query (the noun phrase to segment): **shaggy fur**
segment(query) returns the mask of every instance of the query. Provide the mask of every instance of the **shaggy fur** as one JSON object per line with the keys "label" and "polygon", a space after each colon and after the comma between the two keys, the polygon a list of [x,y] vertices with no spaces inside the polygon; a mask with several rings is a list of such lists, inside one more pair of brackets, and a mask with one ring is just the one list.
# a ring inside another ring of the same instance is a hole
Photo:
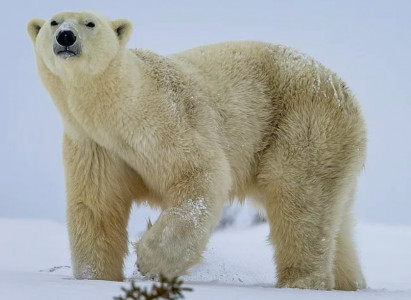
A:
{"label": "shaggy fur", "polygon": [[[270,238],[275,248],[278,287],[355,290],[366,286],[352,241],[352,209],[357,177],[365,161],[366,135],[364,122],[355,97],[336,75],[314,60],[287,47],[257,42],[232,42],[200,47],[170,56],[160,56],[150,51],[125,48],[131,32],[131,24],[125,20],[111,21],[97,14],[64,12],[53,17],[58,26],[36,19],[29,22],[28,31],[34,44],[39,75],[62,116],[64,127],[63,151],[67,189],[67,216],[74,274],[76,278],[123,280],[123,259],[127,251],[127,224],[132,201],[147,203],[162,208],[162,214],[135,246],[140,270],[149,277],[162,273],[168,276],[182,275],[192,266],[199,262],[208,240],[219,219],[223,203],[236,197],[242,201],[246,196],[264,208],[271,228]],[[74,28],[81,42],[81,56],[65,59],[54,55],[52,45],[61,24]],[[84,25],[91,20],[96,24],[92,29]]]}

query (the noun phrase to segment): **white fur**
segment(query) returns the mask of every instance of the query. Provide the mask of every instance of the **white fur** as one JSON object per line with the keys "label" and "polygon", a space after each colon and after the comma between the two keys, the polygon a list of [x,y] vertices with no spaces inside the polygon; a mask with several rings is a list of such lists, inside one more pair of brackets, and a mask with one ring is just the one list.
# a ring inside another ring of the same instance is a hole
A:
{"label": "white fur", "polygon": [[[69,23],[81,37],[82,55],[65,60],[54,55],[51,46],[56,33],[48,21],[32,20],[27,27],[34,45],[40,77],[62,115],[65,131],[63,148],[67,187],[67,215],[75,278],[122,280],[122,262],[127,250],[127,223],[132,201],[145,201],[162,209],[162,214],[135,246],[140,270],[151,277],[162,273],[167,276],[181,275],[200,260],[210,235],[218,222],[223,204],[229,199],[251,197],[265,210],[271,229],[270,238],[276,248],[278,287],[354,290],[365,286],[352,241],[352,205],[357,176],[364,163],[366,146],[365,127],[358,104],[344,83],[333,73],[311,58],[287,47],[257,42],[232,42],[200,47],[170,56],[160,56],[150,51],[126,49],[126,44],[131,32],[131,24],[126,20],[111,21],[97,14],[63,12],[52,18]],[[91,20],[97,25],[91,29],[83,24]],[[91,274],[84,274],[84,270],[92,270]]]}

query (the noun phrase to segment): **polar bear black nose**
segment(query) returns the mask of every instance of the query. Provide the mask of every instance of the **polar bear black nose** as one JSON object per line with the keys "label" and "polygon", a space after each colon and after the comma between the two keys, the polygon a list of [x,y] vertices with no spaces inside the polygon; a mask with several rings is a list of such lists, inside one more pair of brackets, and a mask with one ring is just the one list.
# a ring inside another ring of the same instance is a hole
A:
{"label": "polar bear black nose", "polygon": [[76,37],[72,31],[68,30],[64,30],[59,32],[56,38],[58,43],[59,44],[66,47],[72,46],[75,42],[76,41]]}

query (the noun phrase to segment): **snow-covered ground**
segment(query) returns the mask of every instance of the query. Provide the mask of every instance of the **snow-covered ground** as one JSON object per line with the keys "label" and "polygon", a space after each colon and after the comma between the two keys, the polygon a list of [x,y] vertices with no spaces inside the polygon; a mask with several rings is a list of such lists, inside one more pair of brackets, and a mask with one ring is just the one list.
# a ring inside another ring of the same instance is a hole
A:
{"label": "snow-covered ground", "polygon": [[[183,277],[187,285],[193,288],[193,292],[185,294],[187,299],[326,299],[411,299],[411,227],[404,227],[360,224],[357,229],[357,239],[364,271],[369,286],[367,290],[355,292],[327,291],[315,291],[274,288],[275,278],[274,266],[272,262],[272,250],[267,241],[268,228],[267,224],[245,228],[231,228],[215,232],[204,255],[203,263],[193,268],[189,276]],[[14,219],[0,219],[0,300],[43,299],[55,299],[64,300],[81,299],[94,300],[110,299],[122,294],[120,287],[130,283],[82,280],[74,280],[71,274],[69,251],[66,229],[63,224],[51,221]],[[126,274],[129,278],[133,276],[135,257],[133,252],[126,260]],[[152,283],[137,278],[138,284],[147,286]],[[131,240],[136,241],[135,237],[131,236]]]}

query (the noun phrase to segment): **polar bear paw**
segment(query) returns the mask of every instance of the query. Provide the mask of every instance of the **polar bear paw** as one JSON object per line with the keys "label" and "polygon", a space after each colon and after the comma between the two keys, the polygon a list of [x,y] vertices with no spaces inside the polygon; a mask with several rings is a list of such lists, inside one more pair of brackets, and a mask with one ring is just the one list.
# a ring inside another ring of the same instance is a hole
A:
{"label": "polar bear paw", "polygon": [[334,280],[332,274],[326,275],[327,274],[322,275],[318,274],[311,274],[309,275],[297,276],[293,278],[287,276],[287,278],[280,278],[275,286],[278,288],[295,288],[304,289],[325,290],[330,290],[334,288]]}
{"label": "polar bear paw", "polygon": [[[137,267],[139,272],[144,276],[151,279],[157,279],[159,275],[163,275],[169,278],[186,274],[188,269],[199,262],[201,258],[202,248],[198,242],[198,236],[194,230],[187,230],[187,224],[166,223],[160,218],[144,235],[135,245],[137,256]],[[183,230],[181,227],[185,227]]]}

